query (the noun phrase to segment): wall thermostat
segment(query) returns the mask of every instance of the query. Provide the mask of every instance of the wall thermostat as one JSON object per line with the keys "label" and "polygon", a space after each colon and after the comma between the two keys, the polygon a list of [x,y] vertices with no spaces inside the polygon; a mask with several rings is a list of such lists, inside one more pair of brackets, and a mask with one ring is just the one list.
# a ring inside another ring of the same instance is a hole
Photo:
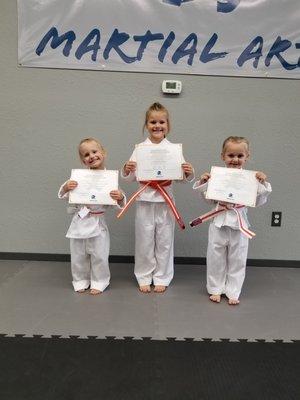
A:
{"label": "wall thermostat", "polygon": [[175,80],[164,80],[162,83],[162,89],[163,93],[172,94],[177,94],[181,93],[182,88],[182,84],[181,81]]}

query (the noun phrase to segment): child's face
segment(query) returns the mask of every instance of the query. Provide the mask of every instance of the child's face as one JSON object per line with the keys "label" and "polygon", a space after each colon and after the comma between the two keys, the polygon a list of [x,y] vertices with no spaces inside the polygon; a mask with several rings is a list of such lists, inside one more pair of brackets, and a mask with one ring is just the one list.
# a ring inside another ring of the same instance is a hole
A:
{"label": "child's face", "polygon": [[228,142],[222,154],[221,155],[222,158],[225,163],[226,167],[231,168],[243,168],[243,167],[247,160],[249,156],[249,153],[247,143],[242,142],[240,143]]}
{"label": "child's face", "polygon": [[167,115],[164,112],[160,111],[152,111],[149,115],[149,117],[146,124],[146,127],[149,133],[149,139],[154,143],[160,143],[165,137],[168,134],[169,130]]}
{"label": "child's face", "polygon": [[92,169],[103,169],[104,167],[104,163],[105,155],[102,149],[100,148],[98,143],[93,141],[89,141],[91,142],[85,142],[81,144],[80,149],[80,153],[82,162],[89,168]]}

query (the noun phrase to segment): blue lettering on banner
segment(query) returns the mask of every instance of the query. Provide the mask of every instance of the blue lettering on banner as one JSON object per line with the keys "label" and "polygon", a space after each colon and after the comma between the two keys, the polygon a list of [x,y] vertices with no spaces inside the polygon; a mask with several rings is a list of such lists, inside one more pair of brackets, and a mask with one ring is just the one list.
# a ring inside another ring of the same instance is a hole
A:
{"label": "blue lettering on banner", "polygon": [[141,43],[137,53],[137,60],[141,61],[144,52],[149,42],[157,40],[163,40],[164,38],[163,34],[160,33],[156,34],[152,34],[151,31],[148,30],[145,35],[141,36],[133,36],[133,39],[138,42],[139,40]]}
{"label": "blue lettering on banner", "polygon": [[228,53],[226,52],[214,53],[210,53],[211,48],[212,49],[216,42],[218,38],[218,36],[215,32],[207,43],[202,52],[200,56],[200,62],[201,60],[204,64],[205,63],[221,58],[225,57]]}
{"label": "blue lettering on banner", "polygon": [[[253,68],[257,68],[259,60],[262,55],[263,47],[263,38],[260,36],[256,36],[258,37],[254,38],[244,51],[242,52],[237,61],[238,67],[242,67],[245,62],[251,59],[254,59],[253,64]],[[256,47],[257,47],[257,50],[253,51]]]}
{"label": "blue lettering on banner", "polygon": [[217,10],[218,12],[227,13],[234,11],[239,4],[240,2],[240,0],[225,0],[223,1],[217,1]]}
{"label": "blue lettering on banner", "polygon": [[[115,27],[103,51],[103,59],[108,60],[112,51],[116,53],[124,63],[129,64],[136,62],[141,62],[146,51],[148,44],[155,41],[163,41],[156,57],[160,63],[164,63],[167,53],[170,57],[171,61],[174,65],[186,62],[187,66],[192,66],[195,61],[195,53],[200,52],[199,61],[203,63],[215,62],[219,59],[226,57],[229,53],[225,51],[219,52],[213,52],[213,48],[216,44],[219,36],[214,32],[203,48],[201,53],[198,48],[198,37],[196,33],[190,33],[175,50],[171,48],[177,35],[172,31],[166,36],[162,33],[153,33],[148,29],[144,35],[134,35],[131,37],[127,32],[121,32]],[[38,56],[42,56],[48,42],[53,51],[63,44],[62,55],[69,58],[76,37],[75,32],[71,30],[59,36],[57,27],[52,27],[42,38],[35,51]],[[293,44],[290,40],[283,39],[279,35],[274,41],[264,60],[265,67],[269,67],[272,63],[279,62],[285,70],[293,70],[300,67],[300,58],[294,63],[288,62],[284,56]],[[101,48],[100,44],[101,34],[99,29],[93,28],[78,46],[75,52],[76,59],[79,60],[86,54],[91,52],[90,57],[93,62],[99,61],[98,53]],[[256,36],[250,43],[241,53],[236,61],[238,65],[241,69],[247,61],[253,60],[253,68],[257,68],[260,60],[263,56],[264,42],[262,36]],[[125,53],[121,46],[130,40],[137,44],[136,54],[129,55]],[[300,49],[300,43],[294,43],[295,49]]]}
{"label": "blue lettering on banner", "polygon": [[171,46],[175,39],[175,33],[172,31],[171,31],[161,47],[161,48],[158,55],[158,60],[163,63],[165,57],[167,53],[168,48]]}
{"label": "blue lettering on banner", "polygon": [[[293,70],[300,67],[300,57],[296,64],[292,64],[285,60],[281,54],[290,48],[293,44],[288,40],[282,40],[279,35],[274,42],[267,55],[265,59],[265,66],[269,67],[273,58],[276,57],[279,61],[285,70]],[[252,40],[252,41],[242,53],[237,60],[237,63],[241,68],[245,62],[251,59],[254,59],[253,63],[253,67],[257,68],[259,60],[263,54],[263,38],[260,36],[258,36]],[[300,44],[296,42],[295,46],[297,49],[300,48]],[[253,50],[257,47],[257,48],[254,52]]]}
{"label": "blue lettering on banner", "polygon": [[[241,0],[221,0],[217,1],[217,12],[226,13],[228,13],[234,11],[239,4]],[[189,2],[194,0],[163,0],[163,3],[168,3],[166,4],[174,5],[179,7],[184,3]]]}
{"label": "blue lettering on banner", "polygon": [[[197,37],[195,33],[191,33],[182,43],[177,49],[174,54],[172,58],[173,63],[176,64],[178,63],[179,59],[188,56],[188,60],[187,61],[188,65],[192,65],[194,56],[197,51],[197,41],[198,41]],[[192,47],[188,48],[187,47],[191,42],[191,46]]]}
{"label": "blue lettering on banner", "polygon": [[[80,60],[84,54],[91,51],[93,52],[91,57],[92,61],[96,61],[97,57],[98,50],[100,49],[100,33],[98,29],[93,29],[87,36],[79,46],[75,53],[75,57]],[[93,45],[89,45],[89,44],[93,38],[94,39],[95,37],[95,41]]]}
{"label": "blue lettering on banner", "polygon": [[291,47],[292,43],[288,40],[281,40],[281,36],[278,36],[276,40],[272,46],[266,58],[265,63],[266,66],[269,66],[271,61],[273,57],[277,57],[280,62],[285,69],[288,70],[292,70],[298,67],[299,67],[299,59],[297,64],[291,64],[286,61],[282,56],[281,54]]}
{"label": "blue lettering on banner", "polygon": [[181,6],[181,4],[187,2],[192,1],[194,0],[163,0],[163,3],[166,3],[177,6]]}
{"label": "blue lettering on banner", "polygon": [[46,34],[42,40],[41,41],[36,50],[36,54],[40,56],[41,54],[44,50],[49,40],[51,40],[51,44],[50,45],[52,49],[56,49],[59,46],[65,41],[66,41],[63,51],[63,55],[67,57],[68,57],[74,41],[75,41],[76,37],[75,33],[73,31],[69,31],[64,34],[60,36],[58,36],[58,32],[56,28],[52,27]]}
{"label": "blue lettering on banner", "polygon": [[111,50],[114,49],[121,58],[125,63],[131,63],[135,61],[136,61],[137,57],[131,57],[126,55],[119,47],[121,45],[126,42],[129,38],[129,34],[125,33],[126,32],[119,33],[118,29],[115,29],[110,38],[103,53],[103,55],[104,59],[108,59]]}

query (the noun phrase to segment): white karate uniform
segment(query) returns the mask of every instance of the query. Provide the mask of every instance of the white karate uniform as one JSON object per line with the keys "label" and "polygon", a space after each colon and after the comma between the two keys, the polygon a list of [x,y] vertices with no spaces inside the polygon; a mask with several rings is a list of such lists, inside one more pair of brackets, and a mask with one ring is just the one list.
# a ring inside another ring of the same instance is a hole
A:
{"label": "white karate uniform", "polygon": [[[66,237],[70,239],[71,269],[73,279],[72,283],[75,291],[84,290],[89,287],[103,292],[110,282],[110,273],[108,261],[110,245],[110,238],[108,228],[105,219],[104,213],[108,208],[115,207],[121,208],[120,206],[98,205],[89,205],[88,207],[92,213],[104,212],[101,214],[88,214],[82,218],[79,215],[85,206],[80,204],[75,205],[69,205],[68,209],[68,213],[73,215],[71,223],[67,232]],[[68,199],[69,192],[65,193],[63,189],[65,183],[59,188],[58,197],[62,199]],[[126,203],[125,194],[122,203],[122,207]]]}
{"label": "white karate uniform", "polygon": [[[224,294],[231,299],[238,300],[241,291],[245,276],[249,240],[239,229],[238,220],[235,211],[228,210],[215,216],[209,226],[207,254],[207,290],[209,294],[220,295]],[[263,184],[259,183],[256,202],[256,206],[263,205],[267,200],[268,196],[272,190],[270,183],[266,182]],[[199,181],[194,184],[193,189],[198,191],[199,195],[208,202],[215,204],[215,201],[205,199],[208,182],[201,185]],[[250,226],[247,216],[247,207],[239,209],[244,227],[248,228]]]}
{"label": "white karate uniform", "polygon": [[[135,239],[135,263],[134,272],[139,286],[150,285],[152,284],[157,285],[168,286],[173,278],[174,272],[174,235],[175,219],[168,205],[160,193],[155,189],[149,186],[136,198]],[[121,177],[129,182],[136,181],[136,173],[132,172],[125,176],[122,168],[121,173]],[[172,184],[164,188],[174,202]],[[171,144],[165,137],[157,146],[162,147],[166,147]],[[130,158],[131,161],[136,161],[136,151],[134,150]],[[148,137],[143,143],[148,144],[153,144]],[[185,180],[191,181],[195,178],[193,174]]]}

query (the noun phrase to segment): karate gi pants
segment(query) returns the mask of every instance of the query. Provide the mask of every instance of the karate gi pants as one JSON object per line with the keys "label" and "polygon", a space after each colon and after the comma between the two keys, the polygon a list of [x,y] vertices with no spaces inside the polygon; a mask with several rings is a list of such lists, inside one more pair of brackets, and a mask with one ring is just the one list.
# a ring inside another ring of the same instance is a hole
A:
{"label": "karate gi pants", "polygon": [[218,228],[212,222],[209,227],[209,233],[207,253],[207,290],[209,294],[219,295],[224,294],[231,299],[238,299],[240,295],[241,289],[244,281],[246,269],[246,264],[248,249],[248,245],[249,239],[239,231],[226,226]]}
{"label": "karate gi pants", "polygon": [[141,286],[154,284],[157,285],[168,286],[173,278],[174,272],[174,235],[175,219],[168,205],[164,202],[156,202],[136,201],[136,208],[135,231],[135,265],[134,272],[139,285]]}
{"label": "karate gi pants", "polygon": [[103,230],[100,235],[91,238],[83,239],[70,239],[71,261],[71,270],[73,279],[72,283],[75,291],[86,289],[90,286],[91,289],[96,289],[102,292],[109,285],[110,279],[110,273],[108,261],[110,242],[109,233],[107,230]]}

